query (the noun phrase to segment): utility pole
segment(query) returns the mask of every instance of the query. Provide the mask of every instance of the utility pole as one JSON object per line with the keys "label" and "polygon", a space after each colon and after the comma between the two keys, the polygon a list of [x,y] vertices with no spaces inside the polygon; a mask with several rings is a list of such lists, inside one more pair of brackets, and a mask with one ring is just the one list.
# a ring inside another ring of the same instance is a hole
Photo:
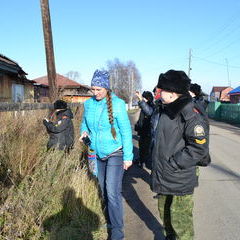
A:
{"label": "utility pole", "polygon": [[188,76],[190,79],[190,71],[192,70],[191,65],[192,51],[192,49],[189,49],[189,61],[188,72]]}
{"label": "utility pole", "polygon": [[53,102],[57,97],[57,90],[56,77],[56,73],[54,55],[53,42],[52,35],[51,22],[50,15],[49,4],[48,0],[40,0],[41,6],[42,19],[45,47],[46,56],[47,70],[48,76],[49,90],[49,94],[51,102]]}
{"label": "utility pole", "polygon": [[231,87],[231,82],[229,76],[229,69],[228,60],[226,57],[225,59],[227,70],[228,84],[229,87]]}

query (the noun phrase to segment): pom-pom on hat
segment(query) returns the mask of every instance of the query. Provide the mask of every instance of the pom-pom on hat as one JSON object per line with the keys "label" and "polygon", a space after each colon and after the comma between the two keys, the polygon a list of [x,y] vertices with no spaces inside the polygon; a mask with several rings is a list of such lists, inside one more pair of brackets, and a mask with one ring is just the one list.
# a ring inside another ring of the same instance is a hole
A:
{"label": "pom-pom on hat", "polygon": [[110,84],[109,77],[110,79],[109,73],[108,71],[104,71],[96,70],[94,73],[91,83],[91,86],[96,86],[101,87],[106,89],[110,89]]}
{"label": "pom-pom on hat", "polygon": [[157,87],[163,90],[164,90],[181,94],[187,94],[189,90],[191,81],[184,71],[170,70],[163,74],[160,74],[158,82]]}
{"label": "pom-pom on hat", "polygon": [[54,103],[54,109],[67,109],[67,103],[65,101],[61,100],[56,100]]}

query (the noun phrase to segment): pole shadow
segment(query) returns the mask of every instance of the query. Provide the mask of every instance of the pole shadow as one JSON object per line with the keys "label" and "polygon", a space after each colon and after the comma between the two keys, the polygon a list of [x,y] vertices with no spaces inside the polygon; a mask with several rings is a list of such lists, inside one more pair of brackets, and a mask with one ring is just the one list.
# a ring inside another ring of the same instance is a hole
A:
{"label": "pole shadow", "polygon": [[70,188],[66,188],[62,196],[62,210],[56,214],[51,216],[44,220],[42,226],[44,231],[48,236],[48,240],[77,240],[81,239],[94,240],[93,236],[93,232],[99,228],[100,222],[99,216],[86,207],[83,203],[81,198],[76,198],[76,194],[74,189]]}

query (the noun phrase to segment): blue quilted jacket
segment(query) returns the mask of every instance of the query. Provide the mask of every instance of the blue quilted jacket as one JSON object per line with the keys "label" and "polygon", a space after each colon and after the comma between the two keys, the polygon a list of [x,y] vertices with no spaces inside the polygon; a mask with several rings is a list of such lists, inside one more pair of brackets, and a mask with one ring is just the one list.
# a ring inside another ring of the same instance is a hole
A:
{"label": "blue quilted jacket", "polygon": [[96,154],[101,158],[105,157],[115,151],[121,147],[123,148],[123,161],[132,161],[133,157],[132,131],[125,105],[125,102],[114,94],[112,94],[112,104],[114,121],[114,125],[117,135],[115,140],[111,133],[111,126],[109,122],[106,98],[98,101],[93,97],[84,102],[84,113],[82,121],[81,130],[81,134],[85,131],[90,135],[91,143],[90,148],[96,151]]}

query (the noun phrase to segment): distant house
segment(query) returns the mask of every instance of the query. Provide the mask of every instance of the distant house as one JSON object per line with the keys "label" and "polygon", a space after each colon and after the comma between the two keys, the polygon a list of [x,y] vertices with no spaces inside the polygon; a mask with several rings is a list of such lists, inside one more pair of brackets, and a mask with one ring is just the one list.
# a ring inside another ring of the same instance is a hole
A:
{"label": "distant house", "polygon": [[34,100],[34,90],[33,81],[28,80],[26,76],[27,75],[19,65],[14,61],[7,57],[0,54],[0,102],[33,102]]}
{"label": "distant house", "polygon": [[236,103],[240,103],[240,86],[238,86],[238,87],[230,91],[228,94],[230,97],[230,99],[231,103],[235,104]]}
{"label": "distant house", "polygon": [[[84,101],[92,96],[91,89],[88,85],[83,85],[64,76],[59,74],[56,74],[56,81],[58,89],[59,95],[65,100],[69,102],[84,102]],[[37,78],[33,80],[35,83],[34,91],[35,93],[35,101],[40,102],[44,102],[49,101],[49,85],[47,76]]]}
{"label": "distant house", "polygon": [[230,102],[230,96],[227,94],[232,90],[234,89],[231,87],[225,86],[227,87],[220,87],[214,86],[216,87],[213,87],[211,92],[210,95],[210,101],[215,101],[226,102]]}

